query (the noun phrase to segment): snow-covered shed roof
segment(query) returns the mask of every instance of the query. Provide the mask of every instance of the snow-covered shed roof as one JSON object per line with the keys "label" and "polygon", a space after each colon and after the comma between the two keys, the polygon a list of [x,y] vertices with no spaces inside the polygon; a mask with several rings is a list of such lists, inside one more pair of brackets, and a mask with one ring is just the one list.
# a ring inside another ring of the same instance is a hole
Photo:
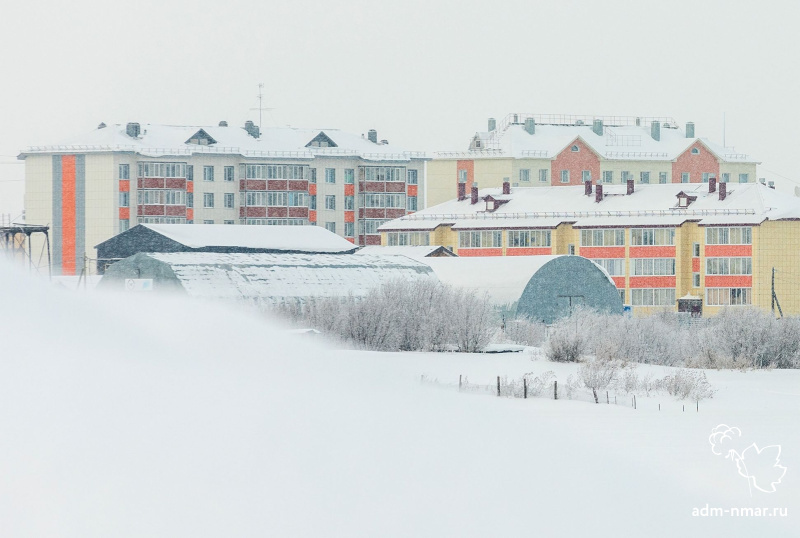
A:
{"label": "snow-covered shed roof", "polygon": [[359,255],[391,255],[389,256],[399,255],[406,256],[413,259],[419,259],[434,256],[452,257],[456,256],[453,252],[443,246],[434,245],[426,246],[381,246],[375,245],[363,247],[355,253]]}
{"label": "snow-covered shed roof", "polygon": [[[540,158],[552,159],[578,138],[584,142],[603,159],[614,160],[634,160],[673,161],[699,139],[721,162],[753,163],[758,161],[745,154],[739,153],[733,148],[726,148],[705,138],[688,137],[672,118],[645,118],[636,125],[634,118],[618,117],[604,118],[596,117],[604,120],[603,135],[598,135],[593,129],[592,117],[519,114],[510,114],[492,131],[477,132],[472,139],[479,141],[479,148],[465,152],[438,152],[437,158],[467,158],[466,153],[473,158],[489,157]],[[652,120],[660,120],[659,140],[653,139],[651,128]],[[536,121],[533,135],[525,130],[524,120],[530,117]]]}
{"label": "snow-covered shed roof", "polygon": [[[401,230],[429,230],[444,224],[452,225],[454,229],[554,228],[563,223],[573,223],[575,227],[652,226],[677,226],[686,221],[695,221],[702,225],[739,224],[758,224],[766,220],[800,219],[800,198],[790,196],[758,183],[726,183],[726,198],[720,201],[719,190],[709,193],[709,184],[680,184],[636,184],[633,194],[627,195],[624,186],[620,189],[603,185],[604,193],[601,202],[596,202],[595,191],[587,197],[583,186],[568,186],[513,188],[508,202],[491,211],[493,204],[481,201],[472,205],[469,198],[459,201],[454,199],[388,222],[380,227],[380,231]],[[682,191],[696,199],[685,208],[678,207],[677,194]],[[481,199],[487,195],[499,193],[502,189],[483,189],[478,192]]]}
{"label": "snow-covered shed roof", "polygon": [[100,285],[107,288],[120,288],[128,278],[154,278],[154,290],[179,287],[192,296],[215,299],[244,300],[274,304],[320,296],[363,296],[371,289],[390,280],[400,278],[407,280],[435,278],[429,266],[402,256],[349,256],[317,254],[224,254],[200,252],[172,253],[138,254],[114,264],[107,271]]}
{"label": "snow-covered shed roof", "polygon": [[193,224],[143,224],[141,225],[154,231],[187,247],[195,249],[207,247],[237,247],[270,250],[317,253],[344,253],[353,251],[356,247],[347,240],[324,228],[315,226],[289,226],[285,225],[263,226],[208,224],[199,225]]}
{"label": "snow-covered shed roof", "polygon": [[[408,151],[393,144],[374,143],[364,136],[335,129],[322,129],[283,127],[266,127],[260,130],[259,139],[252,137],[245,128],[229,126],[181,126],[154,124],[142,124],[138,136],[133,137],[128,134],[125,123],[104,126],[53,145],[32,146],[22,151],[20,157],[30,154],[75,151],[84,153],[118,151],[127,151],[151,157],[189,155],[196,154],[231,154],[254,158],[281,158],[312,159],[316,156],[351,156],[369,160],[407,161],[426,157],[423,152]],[[309,145],[321,135],[327,140],[332,140],[336,146],[318,147]],[[205,144],[191,143],[193,139],[198,141],[198,133]]]}

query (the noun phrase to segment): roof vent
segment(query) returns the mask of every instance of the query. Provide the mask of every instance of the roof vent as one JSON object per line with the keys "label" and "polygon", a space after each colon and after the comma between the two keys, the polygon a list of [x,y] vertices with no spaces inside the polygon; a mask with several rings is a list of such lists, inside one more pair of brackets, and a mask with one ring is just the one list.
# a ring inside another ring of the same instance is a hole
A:
{"label": "roof vent", "polygon": [[378,140],[377,135],[377,131],[374,129],[370,129],[368,132],[368,139],[369,141],[377,144]]}
{"label": "roof vent", "polygon": [[591,196],[592,192],[592,184],[590,180],[588,180],[584,182],[585,190],[585,195],[587,196]]}
{"label": "roof vent", "polygon": [[599,119],[595,119],[593,122],[593,131],[596,135],[601,136],[603,136],[604,130],[603,120]]}
{"label": "roof vent", "polygon": [[602,184],[597,183],[595,190],[595,202],[598,203],[602,201],[603,199],[603,188]]}
{"label": "roof vent", "polygon": [[496,122],[495,118],[489,118],[488,121],[488,131],[490,132],[495,130],[496,128]]}
{"label": "roof vent", "polygon": [[218,127],[226,127],[228,126],[228,122],[223,120],[224,121],[220,121],[218,125],[220,126]]}
{"label": "roof vent", "polygon": [[478,185],[476,181],[472,186],[471,191],[471,203],[472,205],[477,204],[479,198]]}
{"label": "roof vent", "polygon": [[126,133],[129,137],[133,138],[137,138],[140,133],[140,124],[131,122],[126,125]]}
{"label": "roof vent", "polygon": [[693,122],[687,122],[686,124],[685,135],[686,133],[686,138],[694,138],[695,136],[695,126]]}
{"label": "roof vent", "polygon": [[651,124],[651,135],[654,140],[659,141],[660,141],[660,122],[658,121],[653,121]]}
{"label": "roof vent", "polygon": [[98,130],[101,129],[106,128],[106,124],[103,122],[101,122],[98,126],[97,128]]}
{"label": "roof vent", "polygon": [[388,140],[384,139],[383,138],[380,142],[381,145],[387,145],[389,144]]}
{"label": "roof vent", "polygon": [[260,131],[259,127],[255,125],[252,121],[249,120],[245,122],[244,128],[247,133],[251,136],[256,139],[260,137]]}
{"label": "roof vent", "polygon": [[531,135],[535,134],[535,122],[534,118],[526,118],[525,122],[525,126],[524,128],[527,133]]}
{"label": "roof vent", "polygon": [[759,180],[762,185],[766,185],[766,179],[764,178],[760,178]]}
{"label": "roof vent", "polygon": [[510,178],[504,178],[502,186],[502,193],[505,195],[509,195],[511,192],[511,185],[509,179]]}
{"label": "roof vent", "polygon": [[719,185],[719,199],[720,201],[724,201],[727,195],[727,183],[723,182],[722,181]]}
{"label": "roof vent", "polygon": [[716,192],[716,188],[717,180],[715,176],[710,176],[708,186],[709,184],[709,193],[713,193]]}
{"label": "roof vent", "polygon": [[632,179],[628,179],[627,182],[627,187],[626,194],[629,195],[633,194],[635,189],[634,184],[634,180]]}
{"label": "roof vent", "polygon": [[775,189],[775,182],[773,181],[768,181],[767,185],[768,185],[769,188],[774,189]]}
{"label": "roof vent", "polygon": [[457,199],[458,201],[462,201],[466,199],[466,183],[464,182],[458,182],[457,187]]}

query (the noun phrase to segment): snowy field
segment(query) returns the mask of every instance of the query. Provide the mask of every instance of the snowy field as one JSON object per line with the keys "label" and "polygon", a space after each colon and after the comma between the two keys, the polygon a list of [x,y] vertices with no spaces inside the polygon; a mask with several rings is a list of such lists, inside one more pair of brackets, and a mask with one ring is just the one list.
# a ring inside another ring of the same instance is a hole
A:
{"label": "snowy field", "polygon": [[[707,372],[718,393],[695,410],[695,402],[679,402],[667,395],[637,396],[637,408],[540,397],[526,400],[457,392],[458,375],[489,385],[499,376],[554,370],[560,385],[577,366],[550,363],[530,353],[477,355],[348,351],[309,336],[293,334],[255,315],[222,307],[151,296],[82,294],[56,290],[0,268],[3,336],[0,343],[0,534],[4,537],[179,537],[590,536],[594,537],[727,536],[800,536],[797,511],[800,498],[800,375],[799,371]],[[713,454],[708,436],[719,423],[741,429],[741,450],[750,444],[781,446],[780,464],[788,469],[773,493],[758,492],[737,470],[736,462]],[[691,516],[694,508],[768,508],[785,509],[788,517]],[[639,366],[640,371],[665,376],[669,368]],[[441,384],[419,382],[421,374]]]}

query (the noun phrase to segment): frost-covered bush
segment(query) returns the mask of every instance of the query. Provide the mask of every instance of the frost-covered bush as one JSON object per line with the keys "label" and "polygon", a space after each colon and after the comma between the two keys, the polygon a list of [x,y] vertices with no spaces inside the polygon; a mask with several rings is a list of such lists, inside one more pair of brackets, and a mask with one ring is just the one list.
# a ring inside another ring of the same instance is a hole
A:
{"label": "frost-covered bush", "polygon": [[613,384],[622,365],[620,362],[611,360],[601,360],[596,359],[585,362],[578,368],[578,377],[585,387],[591,390],[596,404],[599,403],[597,392],[605,390]]}
{"label": "frost-covered bush", "polygon": [[546,337],[546,325],[542,323],[537,322],[526,319],[510,319],[505,322],[504,331],[504,338],[507,342],[521,345],[532,346],[538,346],[542,344]]}
{"label": "frost-covered bush", "polygon": [[678,369],[674,374],[666,376],[662,381],[664,389],[671,395],[680,400],[690,399],[693,400],[702,400],[708,398],[712,398],[716,391],[711,386],[706,377],[706,373],[701,370]]}

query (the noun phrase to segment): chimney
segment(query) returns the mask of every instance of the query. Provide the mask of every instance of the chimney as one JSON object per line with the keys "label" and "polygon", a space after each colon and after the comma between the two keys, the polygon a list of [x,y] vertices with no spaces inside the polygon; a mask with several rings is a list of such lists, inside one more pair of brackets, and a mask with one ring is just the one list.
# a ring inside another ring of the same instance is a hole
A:
{"label": "chimney", "polygon": [[244,128],[250,136],[257,139],[260,135],[260,131],[259,127],[255,125],[252,121],[248,120],[245,124]]}
{"label": "chimney", "polygon": [[526,132],[531,135],[535,134],[535,122],[534,118],[526,118],[525,121],[525,126],[524,128]]}
{"label": "chimney", "polygon": [[654,140],[659,141],[660,141],[660,122],[656,121],[652,121],[651,124],[651,136]]}
{"label": "chimney", "polygon": [[103,122],[102,122],[98,125],[97,130],[102,129],[106,127],[106,124]]}
{"label": "chimney", "polygon": [[227,127],[228,125],[227,121],[223,121],[225,120],[221,121],[220,121],[218,126],[221,127]]}
{"label": "chimney", "polygon": [[140,133],[140,123],[128,123],[126,126],[126,133],[129,137],[133,138],[137,138]]}
{"label": "chimney", "polygon": [[766,185],[766,179],[764,178],[760,178],[759,180],[762,185]]}
{"label": "chimney", "polygon": [[457,199],[458,201],[462,201],[466,199],[466,184],[463,182],[459,182],[457,185]]}
{"label": "chimney", "polygon": [[510,183],[509,178],[504,178],[502,188],[502,193],[505,195],[509,195],[511,192],[511,187]]}
{"label": "chimney", "polygon": [[727,183],[723,182],[722,181],[719,185],[719,200],[721,201],[725,200],[727,194],[726,191],[727,187]]}
{"label": "chimney", "polygon": [[638,117],[637,116],[635,120],[635,124],[638,128],[641,124],[641,119]]}
{"label": "chimney", "polygon": [[488,131],[490,132],[495,130],[496,128],[496,122],[495,118],[489,118],[488,121]]}
{"label": "chimney", "polygon": [[591,181],[588,180],[584,182],[585,188],[585,195],[587,196],[591,196],[592,192],[592,185]]}
{"label": "chimney", "polygon": [[629,195],[633,194],[635,189],[634,186],[634,180],[632,179],[628,179],[626,183],[627,183],[627,189],[626,194]]}
{"label": "chimney", "polygon": [[478,193],[478,185],[477,183],[473,183],[471,190],[471,203],[472,205],[477,204],[479,198]]}
{"label": "chimney", "polygon": [[512,115],[513,119],[512,123],[514,124],[518,124],[519,123],[519,119],[518,114],[514,114]]}
{"label": "chimney", "polygon": [[597,119],[596,118],[593,122],[593,132],[599,136],[603,136],[604,130],[603,120]]}
{"label": "chimney", "polygon": [[686,124],[685,135],[686,133],[686,138],[694,138],[695,136],[695,127],[693,122],[687,122]]}
{"label": "chimney", "polygon": [[716,185],[717,181],[715,176],[710,176],[709,179],[709,193],[713,193],[716,192]]}
{"label": "chimney", "polygon": [[603,188],[602,184],[597,183],[595,190],[595,202],[598,203],[602,201],[603,199]]}
{"label": "chimney", "polygon": [[775,182],[773,181],[768,181],[768,187],[771,189],[775,189]]}
{"label": "chimney", "polygon": [[377,131],[374,129],[370,129],[368,132],[368,139],[369,141],[377,144],[378,140],[377,135]]}

